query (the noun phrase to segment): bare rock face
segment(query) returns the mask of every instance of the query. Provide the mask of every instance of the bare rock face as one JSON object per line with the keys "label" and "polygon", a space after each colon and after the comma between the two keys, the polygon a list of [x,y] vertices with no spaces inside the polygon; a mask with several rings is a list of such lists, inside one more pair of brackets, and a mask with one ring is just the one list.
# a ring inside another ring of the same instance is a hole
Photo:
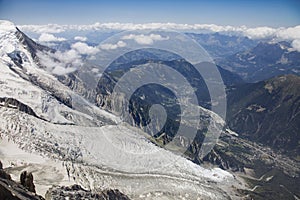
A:
{"label": "bare rock face", "polygon": [[32,173],[27,173],[27,171],[23,171],[20,176],[20,181],[21,185],[22,185],[31,192],[35,193],[36,192],[35,190],[35,186],[33,182],[33,177]]}

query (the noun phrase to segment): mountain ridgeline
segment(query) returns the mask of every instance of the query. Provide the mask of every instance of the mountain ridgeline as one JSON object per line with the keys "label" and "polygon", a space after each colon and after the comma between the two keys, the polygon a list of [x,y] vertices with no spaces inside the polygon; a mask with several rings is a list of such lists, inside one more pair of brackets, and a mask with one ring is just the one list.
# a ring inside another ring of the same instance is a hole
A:
{"label": "mountain ridgeline", "polygon": [[[97,105],[101,107],[117,113],[122,113],[123,116],[127,111],[125,103],[119,99],[112,99],[111,95],[118,81],[128,72],[134,71],[141,76],[150,76],[154,74],[164,83],[173,85],[175,87],[181,88],[180,91],[186,91],[184,84],[179,83],[172,73],[168,73],[163,66],[167,66],[181,74],[186,79],[188,83],[194,90],[199,105],[207,109],[211,109],[211,101],[207,86],[204,80],[194,66],[178,56],[168,52],[160,50],[148,49],[144,49],[128,53],[117,59],[106,69],[99,81],[96,92],[97,94]],[[180,107],[176,96],[170,89],[158,84],[149,84],[143,86],[135,91],[128,102],[129,112],[132,118],[128,119],[130,124],[134,124],[141,127],[146,126],[149,122],[149,110],[153,104],[160,104],[166,109],[168,118],[164,127],[159,127],[162,129],[157,133],[151,133],[149,134],[158,137],[162,134],[166,134],[163,136],[169,139],[163,143],[170,141],[176,134],[180,121]],[[245,83],[239,76],[217,66],[225,85],[228,86]],[[208,63],[200,63],[196,65],[203,70],[209,71],[212,65]],[[147,72],[139,71],[139,67],[147,66]],[[117,98],[121,98],[123,95],[119,94]],[[147,74],[150,70],[153,74]],[[167,60],[160,60],[164,58]],[[117,110],[121,108],[124,110]]]}
{"label": "mountain ridgeline", "polygon": [[232,55],[226,56],[222,58],[216,60],[216,62],[224,68],[233,72],[237,74],[242,77],[245,81],[250,82],[254,82],[266,80],[276,76],[288,74],[300,75],[300,52],[294,50],[288,42],[271,43],[269,42],[260,42],[254,47],[250,49],[238,52]]}
{"label": "mountain ridgeline", "polygon": [[248,84],[240,85],[229,93],[228,98],[228,105],[227,123],[230,128],[238,133],[242,136],[252,141],[258,142],[271,147],[277,151],[285,153],[295,159],[300,159],[300,134],[299,136],[300,128],[300,77],[296,75],[283,75],[264,81],[252,84]]}
{"label": "mountain ridgeline", "polygon": [[258,41],[250,39],[250,38],[244,36],[226,35],[218,33],[205,34],[187,33],[187,35],[196,41],[215,59],[220,59],[234,54],[243,51],[247,50],[256,46],[258,42]]}

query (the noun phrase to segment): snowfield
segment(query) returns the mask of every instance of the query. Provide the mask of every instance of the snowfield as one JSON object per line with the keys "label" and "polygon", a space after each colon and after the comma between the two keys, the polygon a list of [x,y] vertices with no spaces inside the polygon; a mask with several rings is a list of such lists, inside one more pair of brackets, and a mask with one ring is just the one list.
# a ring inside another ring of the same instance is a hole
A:
{"label": "snowfield", "polygon": [[37,193],[44,196],[47,190],[53,185],[70,185],[75,184],[75,181],[71,179],[67,176],[67,172],[61,161],[46,158],[37,154],[27,152],[21,149],[14,142],[10,141],[4,136],[0,141],[0,159],[9,174],[11,174],[13,180],[19,180],[21,171],[26,171],[34,173],[34,181],[36,188]]}
{"label": "snowfield", "polygon": [[[5,21],[0,21],[0,98],[8,97],[15,99],[31,108],[37,116],[21,111],[17,106],[1,102],[0,107],[0,160],[16,180],[22,170],[32,171],[34,176],[38,194],[44,195],[47,189],[54,185],[69,185],[75,183],[80,184],[87,189],[98,190],[105,188],[118,189],[133,199],[227,199],[234,198],[235,192],[233,188],[245,187],[228,172],[217,168],[208,169],[195,164],[185,158],[163,149],[157,146],[144,137],[140,130],[121,122],[119,118],[84,101],[82,105],[88,112],[73,109],[64,104],[54,97],[54,93],[66,97],[79,97],[67,87],[46,71],[38,67],[25,46],[21,44],[16,36],[16,30],[14,25]],[[7,54],[21,51],[22,61],[22,68],[16,65]],[[38,80],[38,85],[27,78],[33,76]],[[52,88],[50,92],[44,88]]]}
{"label": "snowfield", "polygon": [[[116,125],[108,125],[100,127],[88,127],[52,124],[12,109],[1,108],[1,127],[2,135],[20,146],[21,148],[33,153],[43,155],[40,160],[33,154],[30,160],[32,166],[42,163],[45,158],[51,158],[54,160],[64,161],[65,169],[62,173],[68,172],[71,179],[89,189],[110,188],[117,188],[135,199],[144,199],[143,196],[159,194],[172,197],[190,195],[194,197],[205,197],[205,199],[225,199],[229,197],[222,188],[237,184],[235,179],[231,174],[220,169],[206,169],[191,162],[184,158],[162,149],[147,141],[147,139],[136,133],[133,129],[122,124]],[[19,166],[23,162],[17,162],[19,159],[25,157],[18,151],[14,150],[17,156],[13,157],[17,160],[10,160],[10,163],[15,163]],[[6,156],[7,152],[1,150],[0,160],[7,160],[13,156]],[[63,179],[67,179],[65,174]]]}
{"label": "snowfield", "polygon": [[[52,124],[13,109],[1,108],[0,112],[1,116],[0,122],[1,126],[2,136],[19,145],[20,148],[33,153],[31,159],[24,159],[20,151],[14,150],[16,160],[10,160],[14,165],[23,166],[21,162],[16,162],[21,158],[30,162],[30,166],[42,165],[49,165],[44,160],[47,158],[51,158],[57,162],[65,165],[65,170],[59,173],[65,174],[62,179],[66,180],[66,171],[71,179],[87,188],[96,190],[102,188],[117,188],[135,199],[144,199],[143,196],[158,194],[170,196],[170,197],[190,195],[194,197],[205,197],[205,199],[218,199],[229,198],[222,188],[238,184],[231,174],[220,169],[206,169],[191,162],[184,158],[162,149],[149,142],[145,138],[138,134],[133,129],[122,124],[116,125],[108,125],[100,127],[88,127]],[[11,157],[6,155],[7,153],[1,149],[0,160],[6,160]],[[53,171],[53,167],[48,168],[42,167],[40,169]],[[39,161],[35,154],[43,156]],[[24,153],[25,158],[29,158],[28,153]],[[36,174],[38,180],[40,180],[39,174]],[[55,170],[58,165],[54,165]]]}

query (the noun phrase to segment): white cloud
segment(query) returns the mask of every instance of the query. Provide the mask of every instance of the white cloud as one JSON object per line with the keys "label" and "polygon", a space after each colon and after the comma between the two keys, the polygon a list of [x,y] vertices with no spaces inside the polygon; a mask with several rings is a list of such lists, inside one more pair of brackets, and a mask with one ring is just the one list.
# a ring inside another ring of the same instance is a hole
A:
{"label": "white cloud", "polygon": [[93,55],[99,52],[99,49],[95,47],[90,46],[85,43],[81,42],[77,42],[77,43],[71,45],[71,48],[76,50],[77,51],[81,54]]}
{"label": "white cloud", "polygon": [[75,36],[74,39],[75,40],[85,42],[83,41],[87,41],[87,37],[79,36]]}
{"label": "white cloud", "polygon": [[294,26],[296,27],[282,28],[274,28],[266,27],[246,28],[243,32],[244,35],[254,39],[269,38],[279,39],[284,40],[289,40],[300,39],[300,26]]}
{"label": "white cloud", "polygon": [[40,60],[40,63],[46,67],[48,71],[49,71],[54,74],[58,75],[62,75],[76,71],[78,67],[82,65],[81,57],[78,53],[78,52],[72,49],[71,50],[64,52],[58,51],[54,53],[44,52],[38,52],[38,56]]}
{"label": "white cloud", "polygon": [[276,29],[268,27],[258,27],[256,28],[251,28],[244,30],[244,35],[252,39],[256,39],[267,38],[273,37],[277,31]]}
{"label": "white cloud", "polygon": [[54,57],[61,61],[65,62],[66,63],[71,63],[75,64],[80,63],[81,59],[81,58],[78,52],[73,49],[71,49],[71,50],[63,52],[59,51],[58,51],[54,53]]}
{"label": "white cloud", "polygon": [[53,74],[58,75],[63,75],[74,72],[74,70],[75,72],[77,68],[73,67],[66,67],[66,68],[62,66],[58,65],[52,70],[52,72]]}
{"label": "white cloud", "polygon": [[82,56],[81,54],[92,55],[93,55],[99,52],[99,49],[95,47],[89,46],[85,43],[81,42],[77,42],[77,43],[71,45],[71,49],[63,52],[61,51],[56,51],[55,53],[45,52],[38,52],[38,54],[37,54],[40,59],[40,63],[46,67],[47,71],[51,72],[53,74],[58,75],[62,75],[70,73],[76,71],[79,67],[83,65]]}
{"label": "white cloud", "polygon": [[298,26],[292,27],[284,29],[283,28],[279,29],[276,35],[279,38],[289,40],[300,39],[300,25]]}
{"label": "white cloud", "polygon": [[[282,28],[261,27],[249,28],[245,26],[223,26],[212,24],[187,24],[165,23],[147,23],[143,24],[125,23],[97,23],[92,24],[88,25],[59,25],[55,24],[41,25],[23,25],[17,26],[22,30],[26,32],[45,33],[60,33],[69,30],[81,31],[102,30],[143,30],[148,29],[152,30],[159,29],[168,29],[188,31],[198,31],[223,32],[244,34],[244,35],[255,38],[259,38],[273,36],[283,38],[283,39],[299,37],[300,26],[291,27],[287,28],[281,27]],[[85,37],[80,38],[79,35],[77,39],[83,41]]]}
{"label": "white cloud", "polygon": [[52,34],[46,33],[42,33],[39,38],[39,40],[38,38],[39,42],[55,42],[64,41],[67,39],[60,37],[56,37]]}
{"label": "white cloud", "polygon": [[292,44],[291,44],[294,49],[300,52],[300,39],[295,39],[297,40],[293,40]]}
{"label": "white cloud", "polygon": [[52,24],[48,24],[46,25],[22,25],[18,26],[21,30],[30,32],[39,33],[39,34],[44,33],[59,33],[64,32],[67,28],[68,30],[68,25],[62,25]]}
{"label": "white cloud", "polygon": [[[52,41],[61,41],[65,38],[57,38],[49,33],[60,33],[66,31],[82,31],[105,30],[143,30],[147,29],[154,30],[159,29],[168,30],[168,29],[186,32],[199,32],[197,33],[219,32],[224,34],[235,35],[241,35],[246,36],[253,39],[261,39],[268,38],[278,40],[287,40],[292,41],[300,39],[300,26],[290,27],[281,27],[277,28],[265,27],[257,27],[251,28],[244,26],[221,26],[213,24],[187,24],[165,23],[147,23],[143,24],[123,23],[97,23],[92,24],[88,25],[59,25],[55,24],[41,25],[23,25],[17,26],[22,30],[26,32],[32,32],[42,34],[38,40],[45,42]],[[141,36],[135,36],[134,40],[139,43],[144,44],[151,44],[156,39],[151,37]],[[117,44],[104,44],[102,49],[115,49],[122,46]],[[80,36],[75,38],[80,41],[84,41],[85,37],[79,38]],[[293,42],[297,44],[297,41]]]}
{"label": "white cloud", "polygon": [[115,44],[111,44],[109,43],[101,44],[100,47],[101,49],[106,50],[113,50],[119,48],[125,47],[127,44],[123,41],[119,41]]}
{"label": "white cloud", "polygon": [[92,70],[90,70],[94,73],[99,73],[99,69],[97,68],[92,68]]}
{"label": "white cloud", "polygon": [[142,34],[138,35],[134,34],[130,34],[130,35],[123,36],[122,39],[127,40],[135,40],[138,44],[142,44],[149,45],[153,44],[154,41],[158,41],[167,40],[170,38],[166,37],[162,37],[161,35],[155,34],[146,35]]}

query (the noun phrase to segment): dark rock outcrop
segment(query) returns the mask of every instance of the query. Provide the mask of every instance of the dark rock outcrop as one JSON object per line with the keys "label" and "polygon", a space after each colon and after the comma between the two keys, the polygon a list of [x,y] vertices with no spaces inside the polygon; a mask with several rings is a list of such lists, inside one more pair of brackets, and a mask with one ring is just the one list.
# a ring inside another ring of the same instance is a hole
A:
{"label": "dark rock outcrop", "polygon": [[31,107],[30,107],[27,105],[21,102],[16,99],[7,97],[0,97],[0,104],[1,102],[3,107],[4,106],[6,107],[18,109],[19,111],[24,112],[35,117],[38,117]]}
{"label": "dark rock outcrop", "polygon": [[62,200],[67,198],[76,200],[87,199],[108,200],[129,200],[129,198],[118,190],[111,190],[111,189],[98,192],[99,193],[89,191],[82,188],[81,186],[77,185],[67,187],[63,186],[55,186],[48,190],[45,196],[46,200]]}
{"label": "dark rock outcrop", "polygon": [[[44,198],[31,192],[27,190],[28,189],[21,184],[20,184],[12,180],[10,175],[3,170],[1,162],[0,163],[0,199],[3,200],[44,200]],[[31,182],[31,180],[33,180],[32,173],[28,180],[24,182],[27,183]]]}
{"label": "dark rock outcrop", "polygon": [[11,180],[11,176],[4,171],[3,168],[1,161],[0,162],[0,179],[4,179]]}
{"label": "dark rock outcrop", "polygon": [[33,176],[31,172],[29,173],[26,172],[28,171],[23,171],[20,176],[20,181],[23,186],[31,192],[35,193],[36,192],[35,190],[35,186],[33,182]]}

